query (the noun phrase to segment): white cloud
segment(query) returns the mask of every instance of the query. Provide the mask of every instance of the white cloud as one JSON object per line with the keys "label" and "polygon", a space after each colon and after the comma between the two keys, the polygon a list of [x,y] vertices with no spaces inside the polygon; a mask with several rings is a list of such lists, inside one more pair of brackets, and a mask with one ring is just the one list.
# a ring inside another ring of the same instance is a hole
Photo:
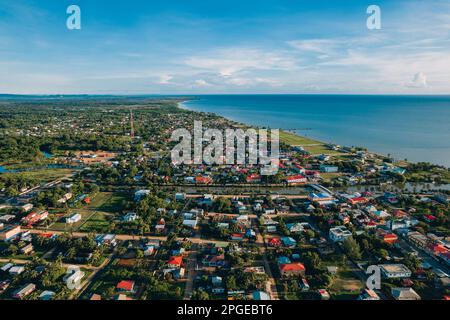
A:
{"label": "white cloud", "polygon": [[197,86],[203,87],[212,85],[206,81],[202,79],[198,79],[194,81],[194,84]]}
{"label": "white cloud", "polygon": [[162,84],[169,84],[171,83],[170,81],[174,78],[170,75],[166,74],[162,74],[161,76],[160,74],[160,78],[159,83]]}
{"label": "white cloud", "polygon": [[291,58],[276,52],[264,51],[259,49],[241,48],[227,48],[212,51],[212,52],[198,56],[191,57],[185,60],[185,64],[191,67],[217,73],[223,76],[230,76],[236,73],[246,70],[266,70],[287,69],[292,67],[296,64]]}
{"label": "white cloud", "polygon": [[334,39],[309,39],[307,40],[296,40],[288,41],[287,43],[294,48],[298,50],[311,52],[318,53],[325,55],[336,49],[336,47],[342,44],[342,42],[338,40]]}
{"label": "white cloud", "polygon": [[406,86],[410,88],[425,88],[428,86],[427,81],[427,77],[424,73],[420,72],[415,74],[411,82],[407,83]]}

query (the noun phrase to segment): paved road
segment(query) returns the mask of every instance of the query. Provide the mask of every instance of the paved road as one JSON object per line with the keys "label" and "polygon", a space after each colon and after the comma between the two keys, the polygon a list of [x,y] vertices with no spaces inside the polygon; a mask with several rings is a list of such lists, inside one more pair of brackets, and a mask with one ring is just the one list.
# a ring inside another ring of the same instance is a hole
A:
{"label": "paved road", "polygon": [[[7,263],[11,262],[17,264],[26,264],[32,262],[31,260],[19,259],[7,259],[1,258],[0,261],[2,263]],[[77,266],[81,268],[92,270],[96,270],[100,267],[91,266],[89,265],[79,264],[71,264],[63,263],[63,267],[65,267],[67,268],[71,266]]]}
{"label": "paved road", "polygon": [[[143,239],[154,240],[166,241],[168,237],[162,236],[142,236],[136,235],[116,234],[116,239],[120,241],[135,240],[139,240]],[[33,234],[49,234],[47,233],[53,234],[60,235],[68,232],[51,230],[31,229],[23,228],[23,230],[26,230]],[[193,243],[200,244],[207,243],[211,243],[222,244],[229,241],[202,239],[197,237],[186,239]],[[73,232],[69,234],[75,237],[85,237],[91,234],[90,233],[82,232]],[[182,241],[186,238],[177,238],[178,241]]]}

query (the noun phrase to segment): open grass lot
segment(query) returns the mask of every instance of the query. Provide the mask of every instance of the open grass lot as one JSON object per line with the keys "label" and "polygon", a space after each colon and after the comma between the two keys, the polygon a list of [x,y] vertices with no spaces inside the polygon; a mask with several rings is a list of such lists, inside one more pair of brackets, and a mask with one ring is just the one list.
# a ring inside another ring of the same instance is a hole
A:
{"label": "open grass lot", "polygon": [[297,135],[296,134],[284,131],[280,131],[280,141],[285,143],[289,145],[298,145],[302,146],[312,144],[323,144],[322,142],[305,137]]}
{"label": "open grass lot", "polygon": [[3,173],[2,175],[6,177],[7,176],[23,177],[26,178],[31,179],[35,179],[41,182],[47,182],[55,180],[71,174],[74,171],[70,169],[43,169],[39,170],[27,171],[22,172],[10,173]]}
{"label": "open grass lot", "polygon": [[330,150],[323,142],[309,138],[297,135],[289,132],[281,131],[280,134],[280,141],[290,145],[297,146],[301,146],[307,151],[314,155],[319,154],[338,155],[342,155],[343,153],[338,151]]}
{"label": "open grass lot", "polygon": [[352,271],[347,269],[339,268],[338,272],[334,279],[329,291],[333,298],[334,299],[342,300],[355,299],[359,295],[361,291],[364,287],[364,285],[362,281],[356,277]]}
{"label": "open grass lot", "polygon": [[[77,210],[79,209],[75,210],[71,210],[68,214],[61,218],[50,226],[49,228],[50,230],[61,231],[78,231],[78,230],[91,216],[95,214],[95,212],[83,210],[83,209]],[[79,213],[82,217],[81,220],[75,223],[71,224],[66,224],[65,221],[65,217],[68,217],[75,213]]]}
{"label": "open grass lot", "polygon": [[89,206],[89,208],[92,208],[98,211],[113,213],[117,213],[123,211],[123,202],[130,199],[128,194],[122,193],[106,193],[102,192],[96,195],[94,200]]}
{"label": "open grass lot", "polygon": [[325,154],[328,155],[342,155],[343,153],[339,151],[332,150],[329,148],[324,144],[319,144],[317,145],[303,146],[305,150],[309,152],[313,155]]}
{"label": "open grass lot", "polygon": [[79,229],[78,231],[83,232],[105,233],[108,231],[109,222],[108,217],[105,213],[95,212]]}
{"label": "open grass lot", "polygon": [[321,177],[325,180],[323,181],[331,181],[333,179],[343,175],[342,173],[320,173]]}
{"label": "open grass lot", "polygon": [[110,221],[116,217],[123,210],[123,201],[129,198],[127,195],[122,193],[100,192],[91,198],[91,202],[89,204],[85,205],[78,209],[73,209],[66,216],[76,213],[80,213],[82,215],[82,219],[78,222],[71,225],[66,224],[63,218],[60,219],[49,227],[51,228],[49,229],[61,231],[72,231],[89,232],[102,233],[107,232]]}

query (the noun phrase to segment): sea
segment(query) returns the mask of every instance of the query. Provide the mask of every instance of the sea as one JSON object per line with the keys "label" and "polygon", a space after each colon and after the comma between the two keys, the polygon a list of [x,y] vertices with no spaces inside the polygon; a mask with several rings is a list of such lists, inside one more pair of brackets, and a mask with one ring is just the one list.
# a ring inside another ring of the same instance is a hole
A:
{"label": "sea", "polygon": [[370,151],[391,156],[398,160],[403,159],[414,162],[428,162],[439,165],[450,167],[450,96],[384,95],[201,95],[189,98],[180,105],[188,109],[206,112],[212,112],[239,122],[261,127],[284,129],[325,142],[338,144],[342,146],[355,146],[368,148]]}

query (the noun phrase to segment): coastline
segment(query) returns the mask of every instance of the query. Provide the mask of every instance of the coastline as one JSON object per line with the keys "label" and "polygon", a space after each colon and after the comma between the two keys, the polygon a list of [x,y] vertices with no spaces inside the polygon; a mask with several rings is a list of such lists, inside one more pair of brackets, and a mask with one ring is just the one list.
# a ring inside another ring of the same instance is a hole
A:
{"label": "coastline", "polygon": [[[303,139],[312,142],[309,144],[313,145],[320,144],[326,145],[329,145],[334,144],[329,142],[319,140],[314,138],[310,138],[299,134],[295,132],[288,131],[281,129],[280,130],[280,136],[281,134],[285,135],[292,136],[296,138],[300,141]],[[181,109],[190,111],[195,112],[202,112],[191,108],[185,105],[186,102],[196,100],[194,99],[190,99],[188,100],[184,100],[180,102],[177,103],[177,107]],[[388,158],[387,155],[370,151],[368,149],[368,153],[381,157]],[[284,142],[287,144],[291,146],[308,146],[308,144],[292,143]],[[236,122],[238,121],[231,119],[228,118],[215,112],[210,112],[216,115],[224,118],[231,121]],[[244,125],[248,126],[252,126],[251,124],[245,123],[241,123]]]}
{"label": "coastline", "polygon": [[[221,95],[200,97],[183,101],[180,107],[185,110],[212,113],[233,121],[255,127],[277,127],[291,134],[324,144],[329,144],[367,149],[372,153],[380,156],[392,158],[397,162],[422,163],[428,163],[448,169],[450,165],[450,149],[445,133],[449,127],[442,121],[447,118],[447,108],[443,109],[450,101],[438,102],[431,113],[428,104],[435,100],[426,100],[417,106],[411,103],[411,99],[401,100],[403,97],[395,97],[396,101],[391,101],[390,97],[382,96],[373,100],[366,97],[358,97],[355,101],[352,97],[343,96],[336,101],[328,101],[329,96],[308,97],[298,96],[271,95],[274,100],[266,101],[259,96],[249,95]],[[390,113],[395,114],[395,118],[391,119],[382,116],[388,108]],[[370,103],[368,107],[362,108],[364,102]]]}
{"label": "coastline", "polygon": [[[355,156],[355,151],[343,151],[344,147],[337,151],[331,149],[329,146],[335,144],[324,142],[324,141],[303,136],[295,132],[286,131],[280,129],[280,141],[285,143],[291,147],[300,146],[305,150],[311,153],[311,156],[327,155],[329,156],[340,157]],[[420,182],[406,182],[411,186],[407,188],[414,188],[414,186],[419,186],[428,184],[433,189],[450,190],[450,183],[446,182],[440,184]],[[366,153],[372,157],[380,159],[391,159],[385,154],[372,151],[362,146]],[[414,163],[410,161],[392,159],[392,164],[401,168],[405,168]],[[183,103],[194,100],[190,100],[185,100],[178,103],[178,107],[181,109],[193,112],[204,112],[190,108]],[[215,115],[234,122],[244,125],[244,126],[255,127],[247,123],[241,123],[215,112],[208,112]],[[448,169],[444,166],[433,164],[433,165]],[[322,151],[314,153],[310,151]],[[350,149],[355,149],[353,148],[347,147]]]}

